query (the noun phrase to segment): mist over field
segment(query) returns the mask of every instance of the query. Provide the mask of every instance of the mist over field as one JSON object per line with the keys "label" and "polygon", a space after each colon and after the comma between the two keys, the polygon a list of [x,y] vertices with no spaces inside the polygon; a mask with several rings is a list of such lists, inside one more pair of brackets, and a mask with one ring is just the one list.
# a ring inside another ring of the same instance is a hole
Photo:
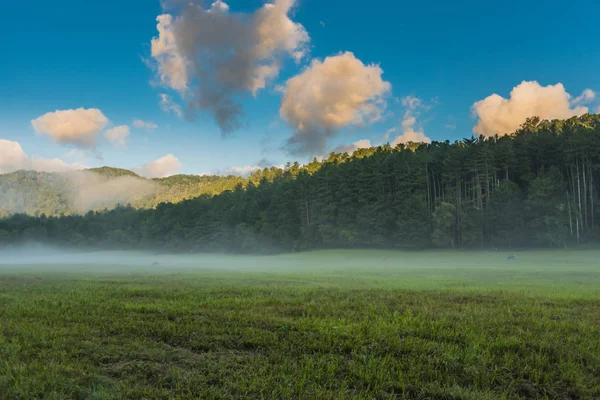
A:
{"label": "mist over field", "polygon": [[558,250],[509,252],[503,251],[482,251],[478,252],[444,251],[329,250],[277,255],[249,255],[214,253],[188,253],[180,254],[146,251],[93,251],[31,243],[26,245],[0,250],[0,273],[27,274],[57,274],[65,273],[80,276],[119,276],[123,274],[133,274],[141,278],[158,275],[169,277],[184,274],[194,280],[217,276],[246,285],[245,279],[291,279],[318,286],[333,286],[349,289],[356,287],[376,287],[396,289],[463,290],[507,291],[547,295],[551,293],[571,296],[597,294],[600,286],[600,277],[596,265],[600,251],[562,251]]}
{"label": "mist over field", "polygon": [[9,398],[45,398],[70,398],[69,393],[78,392],[81,398],[118,399],[125,393],[179,396],[183,398],[241,397],[272,398],[302,398],[306,392],[318,393],[318,398],[368,398],[368,393],[406,393],[405,398],[417,399],[425,389],[441,398],[487,399],[508,398],[596,398],[600,393],[597,376],[600,354],[598,315],[600,308],[599,251],[536,250],[528,251],[454,251],[327,250],[274,255],[253,255],[202,253],[177,254],[151,251],[93,251],[31,243],[0,250],[0,360],[0,390],[10,394]]}

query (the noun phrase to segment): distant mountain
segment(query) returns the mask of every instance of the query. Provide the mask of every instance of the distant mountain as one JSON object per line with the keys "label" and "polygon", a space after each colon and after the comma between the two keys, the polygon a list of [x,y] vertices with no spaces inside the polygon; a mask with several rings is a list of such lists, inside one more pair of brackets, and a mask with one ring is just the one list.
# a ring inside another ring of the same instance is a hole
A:
{"label": "distant mountain", "polygon": [[162,202],[174,203],[204,195],[210,196],[234,189],[238,185],[246,185],[250,178],[244,178],[236,176],[210,176],[180,175],[156,179],[146,179],[129,170],[105,166],[88,170],[57,173],[40,172],[23,170],[0,175],[0,217],[16,213],[24,213],[32,215],[68,215],[84,213],[90,210],[110,209],[120,204],[130,204],[137,208],[152,208]]}

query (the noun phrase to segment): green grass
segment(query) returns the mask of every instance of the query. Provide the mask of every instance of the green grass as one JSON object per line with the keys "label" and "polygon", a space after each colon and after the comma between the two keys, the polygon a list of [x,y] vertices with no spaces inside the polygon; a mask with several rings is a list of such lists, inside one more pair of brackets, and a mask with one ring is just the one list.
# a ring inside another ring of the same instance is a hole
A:
{"label": "green grass", "polygon": [[[311,399],[600,399],[600,252],[517,252],[517,262],[507,262],[505,253],[433,252],[333,251],[266,257],[206,256],[148,256],[136,254],[105,254],[67,265],[0,265],[0,399],[218,399],[222,398]],[[159,266],[150,265],[153,259],[161,261]]]}

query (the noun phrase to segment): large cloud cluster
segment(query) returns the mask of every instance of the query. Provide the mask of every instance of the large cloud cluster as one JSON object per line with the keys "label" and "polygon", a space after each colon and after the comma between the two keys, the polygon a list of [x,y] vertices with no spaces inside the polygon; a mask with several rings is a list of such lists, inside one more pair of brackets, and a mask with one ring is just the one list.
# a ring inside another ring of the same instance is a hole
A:
{"label": "large cloud cluster", "polygon": [[588,112],[588,108],[582,105],[594,99],[596,94],[588,88],[579,96],[573,99],[561,83],[545,86],[541,86],[537,81],[524,81],[517,86],[513,88],[508,99],[497,94],[493,94],[473,104],[473,113],[479,120],[473,129],[474,133],[485,136],[502,135],[513,132],[519,128],[528,118],[536,116],[545,119],[564,119],[574,116],[579,116]]}
{"label": "large cloud cluster", "polygon": [[349,51],[335,56],[328,57],[323,61],[313,60],[310,66],[298,75],[288,80],[283,90],[284,96],[280,109],[280,114],[295,131],[287,143],[293,152],[308,154],[322,152],[326,147],[327,139],[336,135],[341,128],[350,125],[363,125],[379,120],[385,107],[384,96],[391,90],[391,84],[382,79],[383,70],[377,65],[365,65]]}
{"label": "large cloud cluster", "polygon": [[[187,110],[197,109],[211,112],[223,132],[229,132],[238,128],[242,109],[235,97],[248,93],[255,95],[279,75],[283,56],[287,55],[298,61],[306,55],[309,38],[303,26],[290,20],[289,14],[294,5],[295,0],[276,0],[249,14],[230,12],[228,5],[220,0],[216,0],[208,10],[197,2],[187,2],[171,13],[158,16],[158,36],[151,41],[151,53],[156,63],[158,78],[162,84],[179,92],[188,105]],[[178,108],[168,107],[163,96],[161,107],[177,112]]]}

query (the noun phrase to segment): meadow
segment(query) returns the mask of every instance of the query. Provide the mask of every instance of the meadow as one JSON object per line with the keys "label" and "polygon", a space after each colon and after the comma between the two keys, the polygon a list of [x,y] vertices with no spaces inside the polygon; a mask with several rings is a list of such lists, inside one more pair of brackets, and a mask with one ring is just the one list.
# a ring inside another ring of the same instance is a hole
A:
{"label": "meadow", "polygon": [[0,399],[453,399],[600,399],[600,251],[525,251],[516,253],[516,261],[507,261],[507,252],[477,252],[455,251],[410,252],[345,250],[302,253],[277,256],[187,255],[155,255],[127,252],[62,255],[0,254]]}

